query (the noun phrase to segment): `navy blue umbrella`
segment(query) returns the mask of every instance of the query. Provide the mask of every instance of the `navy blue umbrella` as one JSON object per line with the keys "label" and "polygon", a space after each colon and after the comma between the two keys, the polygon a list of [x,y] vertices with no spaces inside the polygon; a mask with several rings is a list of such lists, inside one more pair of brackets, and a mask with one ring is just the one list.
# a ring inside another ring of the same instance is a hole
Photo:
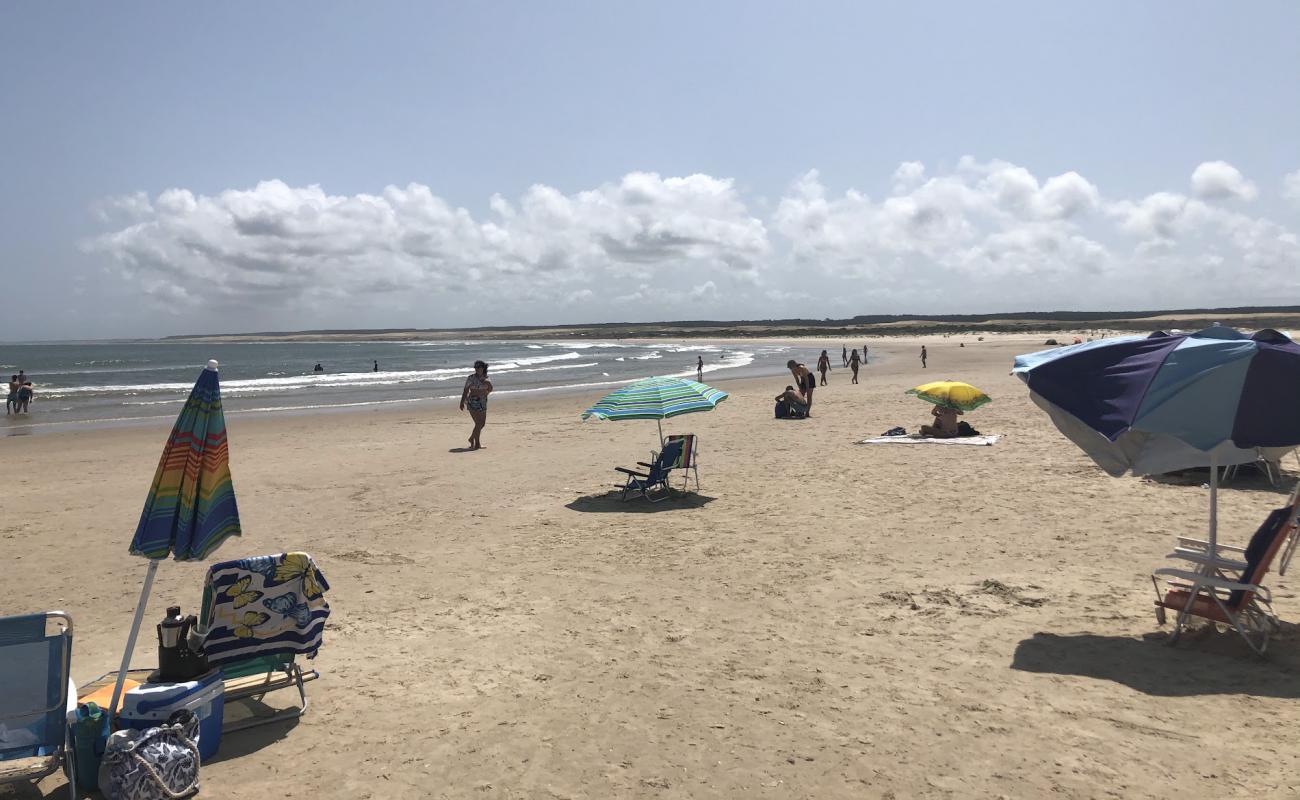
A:
{"label": "navy blue umbrella", "polygon": [[1263,330],[1248,336],[1230,328],[1217,326],[1196,333],[1175,335],[1158,332],[1147,337],[1123,337],[1017,356],[1013,372],[1029,386],[1032,399],[1047,412],[1059,429],[1112,475],[1157,473],[1198,466],[1211,466],[1211,542],[1215,538],[1218,465],[1253,461],[1260,455],[1275,459],[1300,444],[1300,346],[1275,330]]}

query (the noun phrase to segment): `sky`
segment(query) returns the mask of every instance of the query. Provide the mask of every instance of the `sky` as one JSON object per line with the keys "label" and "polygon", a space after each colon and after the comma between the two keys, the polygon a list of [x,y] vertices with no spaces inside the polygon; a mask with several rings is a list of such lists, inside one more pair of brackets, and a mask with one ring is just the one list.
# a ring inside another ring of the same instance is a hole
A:
{"label": "sky", "polygon": [[0,340],[44,340],[331,328],[432,327],[707,319],[842,318],[860,314],[1139,309],[1300,303],[1300,4],[1291,2],[705,3],[236,3],[0,3]]}

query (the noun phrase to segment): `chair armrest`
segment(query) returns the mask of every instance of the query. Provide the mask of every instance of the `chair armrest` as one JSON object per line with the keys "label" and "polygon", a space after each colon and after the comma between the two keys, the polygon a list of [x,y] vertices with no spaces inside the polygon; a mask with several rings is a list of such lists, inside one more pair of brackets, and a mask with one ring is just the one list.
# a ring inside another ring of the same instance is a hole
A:
{"label": "chair armrest", "polygon": [[1168,554],[1166,558],[1184,560],[1199,564],[1213,566],[1218,568],[1244,571],[1248,566],[1247,562],[1218,558],[1211,558],[1206,552],[1182,548],[1178,548],[1173,552]]}
{"label": "chair armrest", "polygon": [[648,468],[652,468],[654,466],[652,463],[642,462],[637,462],[638,465],[644,467]]}
{"label": "chair armrest", "polygon": [[629,469],[620,467],[615,467],[616,471],[622,473],[638,477],[645,478],[650,477],[646,474]]}
{"label": "chair armrest", "polygon": [[1154,575],[1179,579],[1197,584],[1227,591],[1246,591],[1257,592],[1261,590],[1260,586],[1252,584],[1245,584],[1199,573],[1171,568],[1162,568],[1153,571]]}
{"label": "chair armrest", "polygon": [[[1185,547],[1190,546],[1203,550],[1207,549],[1209,544],[1206,540],[1197,539],[1185,537],[1178,537],[1179,545]],[[1244,553],[1246,549],[1239,547],[1218,543],[1216,549],[1240,553]]]}

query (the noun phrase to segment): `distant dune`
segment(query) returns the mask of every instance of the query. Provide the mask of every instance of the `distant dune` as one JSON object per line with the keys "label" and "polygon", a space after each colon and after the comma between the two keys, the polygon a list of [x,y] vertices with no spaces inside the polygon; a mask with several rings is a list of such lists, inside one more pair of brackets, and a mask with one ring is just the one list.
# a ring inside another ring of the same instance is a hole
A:
{"label": "distant dune", "polygon": [[328,340],[411,341],[447,339],[616,338],[686,338],[818,337],[909,336],[938,333],[986,332],[1049,332],[1100,329],[1124,331],[1163,328],[1196,329],[1220,322],[1244,329],[1273,328],[1285,329],[1300,328],[1300,306],[1253,307],[1104,312],[1057,311],[959,315],[860,315],[849,319],[827,320],[793,319],[732,321],[686,321],[548,326],[506,326],[471,328],[319,330],[182,335],[165,337],[169,340],[204,341]]}

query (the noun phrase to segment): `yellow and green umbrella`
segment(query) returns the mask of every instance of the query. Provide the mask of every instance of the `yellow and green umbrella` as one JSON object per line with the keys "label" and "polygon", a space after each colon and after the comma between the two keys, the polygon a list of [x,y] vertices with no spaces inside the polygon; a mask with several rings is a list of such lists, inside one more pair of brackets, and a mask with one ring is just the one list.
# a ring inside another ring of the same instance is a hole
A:
{"label": "yellow and green umbrella", "polygon": [[916,387],[905,392],[936,405],[948,407],[964,411],[970,411],[992,401],[991,398],[981,390],[967,383],[956,381],[935,381]]}

